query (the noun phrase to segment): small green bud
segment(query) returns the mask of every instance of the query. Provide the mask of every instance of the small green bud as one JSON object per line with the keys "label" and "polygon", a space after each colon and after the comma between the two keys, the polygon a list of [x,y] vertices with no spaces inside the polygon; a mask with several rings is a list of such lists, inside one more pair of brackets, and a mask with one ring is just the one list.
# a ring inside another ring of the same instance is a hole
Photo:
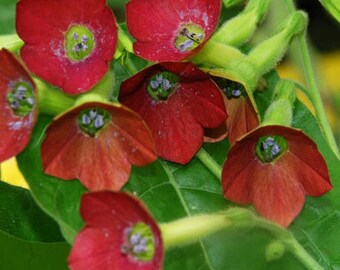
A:
{"label": "small green bud", "polygon": [[277,241],[274,241],[268,244],[265,251],[265,257],[268,262],[280,259],[284,254],[285,252],[285,246],[282,241]]}
{"label": "small green bud", "polygon": [[264,74],[275,67],[279,61],[283,56],[287,50],[289,45],[291,41],[294,36],[299,34],[305,29],[307,22],[307,17],[305,13],[300,11],[297,11],[285,20],[282,25],[278,27],[279,31],[271,37],[257,45],[248,55],[248,60],[254,64],[257,68],[259,76]]}
{"label": "small green bud", "polygon": [[268,0],[250,0],[247,5],[243,12],[238,15],[230,20],[229,20],[222,25],[214,35],[212,38],[214,41],[223,43],[229,45],[238,46],[246,42],[252,36],[256,29],[258,23],[262,21],[268,9],[270,1]]}
{"label": "small green bud", "polygon": [[280,80],[275,87],[273,97],[270,105],[266,111],[262,125],[276,125],[291,126],[293,114],[293,109],[296,98],[295,87],[293,83],[289,81],[285,80]]}

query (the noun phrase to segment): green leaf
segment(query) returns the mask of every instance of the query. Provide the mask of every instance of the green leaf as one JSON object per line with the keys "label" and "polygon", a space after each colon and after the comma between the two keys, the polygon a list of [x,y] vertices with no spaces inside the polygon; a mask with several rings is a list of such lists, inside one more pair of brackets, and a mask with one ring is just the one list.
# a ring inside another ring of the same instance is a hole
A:
{"label": "green leaf", "polygon": [[26,240],[33,241],[51,242],[64,241],[63,237],[61,236],[59,228],[55,221],[45,214],[36,204],[32,198],[28,190],[10,185],[4,182],[0,181],[0,229],[19,238]]}
{"label": "green leaf", "polygon": [[25,241],[8,234],[0,230],[0,247],[1,245],[0,261],[1,269],[6,270],[55,270],[67,270],[67,257],[71,247],[66,242],[56,243],[45,243]]}
{"label": "green leaf", "polygon": [[17,158],[19,168],[23,174],[30,188],[33,197],[41,208],[53,218],[57,221],[61,228],[63,235],[68,242],[72,242],[74,237],[81,228],[83,223],[79,213],[80,198],[85,189],[78,181],[66,181],[47,175],[43,173],[42,165],[40,155],[40,145],[44,137],[44,131],[52,119],[50,116],[40,116],[37,124],[33,132],[30,143],[25,149]]}
{"label": "green leaf", "polygon": [[330,14],[340,23],[340,2],[337,0],[319,0],[324,7],[328,12]]}

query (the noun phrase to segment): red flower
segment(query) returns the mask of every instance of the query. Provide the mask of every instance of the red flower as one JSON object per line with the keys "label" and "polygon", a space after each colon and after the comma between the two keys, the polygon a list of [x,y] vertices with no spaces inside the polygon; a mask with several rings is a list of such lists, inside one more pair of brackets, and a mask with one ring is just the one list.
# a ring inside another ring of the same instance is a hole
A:
{"label": "red flower", "polygon": [[80,211],[86,225],[76,238],[72,249],[68,259],[68,263],[71,270],[99,270],[157,270],[162,268],[163,254],[163,246],[160,230],[154,220],[145,208],[142,203],[135,198],[125,193],[119,193],[105,191],[101,192],[83,194]]}
{"label": "red flower", "polygon": [[222,96],[219,89],[209,77],[203,72],[190,63],[162,63],[147,68],[121,84],[120,95],[120,101],[125,105],[131,108],[141,115],[151,129],[155,142],[158,155],[165,159],[186,165],[203,144],[203,127],[211,128],[216,127],[224,121],[227,116]]}
{"label": "red flower", "polygon": [[302,132],[298,130],[281,126],[265,126],[259,128],[248,134],[236,143],[230,150],[222,171],[222,184],[225,198],[240,204],[247,204],[252,203],[258,212],[263,216],[286,227],[290,224],[303,208],[305,194],[312,196],[320,196],[331,189],[331,185],[326,164],[313,141]]}
{"label": "red flower", "polygon": [[247,94],[245,88],[241,84],[234,82],[228,81],[227,87],[222,87],[224,94],[224,100],[228,115],[228,119],[218,127],[213,129],[205,129],[204,133],[206,142],[216,142],[228,137],[230,144],[234,145],[237,139],[256,128],[259,124],[258,116],[250,99]]}
{"label": "red flower", "polygon": [[221,0],[201,0],[197,1],[179,0],[167,1],[169,0],[152,0],[146,1],[136,0],[132,0],[126,5],[127,26],[132,36],[137,40],[134,44],[134,50],[137,55],[141,57],[149,60],[158,62],[163,61],[179,61],[184,59],[197,52],[202,45],[210,38],[218,24],[221,7]]}
{"label": "red flower", "polygon": [[37,95],[34,82],[33,82],[25,68],[21,64],[13,55],[4,49],[0,50],[0,103],[3,105],[0,113],[0,135],[1,139],[0,148],[0,162],[1,162],[17,154],[22,151],[29,141],[31,132],[35,124],[37,116],[37,104],[36,106]]}
{"label": "red flower", "polygon": [[43,167],[45,173],[67,180],[78,178],[84,186],[91,190],[110,189],[115,190],[119,190],[128,180],[131,168],[131,164],[141,166],[148,164],[156,159],[153,141],[149,130],[145,124],[138,115],[126,108],[120,105],[113,105],[101,103],[86,103],[67,112],[56,119],[48,128],[46,132],[46,137],[43,142],[41,150]]}
{"label": "red flower", "polygon": [[81,1],[69,0],[50,1],[40,0],[21,0],[17,5],[17,11],[16,26],[18,35],[25,41],[21,54],[28,67],[37,75],[47,81],[61,88],[67,93],[76,94],[81,93],[88,90],[96,84],[108,71],[108,63],[113,57],[117,40],[117,28],[114,16],[111,10],[105,4],[105,0],[85,0]]}

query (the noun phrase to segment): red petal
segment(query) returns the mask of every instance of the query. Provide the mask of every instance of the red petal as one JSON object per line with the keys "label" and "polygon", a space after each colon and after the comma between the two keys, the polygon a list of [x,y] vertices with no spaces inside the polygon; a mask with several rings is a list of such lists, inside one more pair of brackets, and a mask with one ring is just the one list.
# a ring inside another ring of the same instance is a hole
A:
{"label": "red petal", "polygon": [[[91,190],[107,189],[118,190],[127,182],[131,168],[131,163],[135,165],[145,165],[155,160],[154,148],[152,138],[150,132],[142,120],[134,113],[123,107],[117,107],[105,104],[97,103],[87,103],[70,111],[59,118],[50,125],[46,133],[47,134],[41,148],[42,154],[43,167],[45,172],[54,176],[67,180],[78,178],[85,186]],[[83,108],[100,107],[105,109],[111,113],[112,117],[112,123],[107,125],[99,134],[97,137],[90,137],[83,134],[77,124],[77,115]],[[133,132],[132,128],[138,128],[138,131]]]}
{"label": "red petal", "polygon": [[124,269],[127,269],[123,259],[120,255],[120,251],[121,237],[119,237],[118,231],[85,227],[77,236],[70,254],[68,258],[68,265],[71,270],[96,270],[100,269],[105,270],[122,269],[118,267],[125,265]]}
{"label": "red petal", "polygon": [[298,179],[295,171],[291,169],[291,163],[284,155],[273,164],[268,164],[264,165],[259,163],[252,172],[253,188],[252,187],[253,199],[253,204],[257,211],[263,216],[285,227],[289,225],[299,213],[302,209],[304,205],[304,198],[305,192],[300,182],[304,179]]}
{"label": "red petal", "polygon": [[208,128],[212,128],[217,126],[221,124],[227,117],[223,100],[223,98],[218,87],[210,80],[205,80],[197,82],[189,83],[185,83],[181,84],[181,88],[177,90],[178,94],[182,95],[183,101],[189,108],[190,112],[199,123],[204,127]]}
{"label": "red petal", "polygon": [[[70,0],[62,0],[50,2],[43,0],[21,0],[17,5],[17,23],[17,30],[20,31],[19,35],[23,34],[29,38],[34,36],[37,40],[42,38],[30,31],[33,28],[39,31],[39,21],[61,32],[65,32],[71,24],[76,24],[83,21],[91,20],[93,16],[97,16],[97,13],[102,12],[106,4],[104,0],[76,0],[78,1]],[[20,22],[30,25],[28,27]],[[29,30],[31,34],[27,34]],[[42,34],[46,35],[47,33]]]}
{"label": "red petal", "polygon": [[226,104],[227,108],[227,112],[230,114],[227,120],[228,130],[228,138],[231,144],[231,145],[235,144],[236,140],[254,129],[259,126],[259,121],[258,117],[250,100],[248,97],[246,98],[241,97],[237,99],[227,100]]}
{"label": "red petal", "polygon": [[[260,214],[286,227],[287,227],[303,208],[305,193],[315,196],[319,196],[331,189],[331,186],[325,162],[312,140],[298,130],[281,126],[263,126],[248,134],[236,143],[230,150],[228,154],[228,158],[224,165],[222,175],[222,182],[225,197],[240,204],[252,203]],[[266,135],[271,136],[276,135],[284,137],[288,144],[288,150],[274,162],[264,164],[256,157],[255,150],[255,146],[259,138]]]}
{"label": "red petal", "polygon": [[[10,90],[9,85],[12,82],[25,81],[30,83],[35,88],[34,82],[32,80],[26,70],[14,56],[4,49],[0,51],[0,104],[2,104],[2,109],[0,113],[0,135],[1,139],[0,150],[0,162],[1,162],[17,154],[23,150],[29,141],[31,133],[36,121],[37,115],[37,109],[36,104],[31,113],[24,117],[21,117],[14,114],[7,100],[7,95]],[[36,94],[36,89],[34,89],[34,90]]]}
{"label": "red petal", "polygon": [[218,23],[221,7],[221,0],[206,0],[198,2],[182,1],[142,1],[132,0],[127,5],[127,24],[129,31],[133,37],[137,40],[134,44],[134,50],[136,54],[144,58],[154,61],[180,61],[197,52],[199,47],[192,51],[181,53],[175,46],[175,38],[181,24],[192,23],[199,25],[205,30],[205,42],[210,38]]}
{"label": "red petal", "polygon": [[252,191],[253,187],[252,182],[252,172],[258,161],[255,154],[252,150],[255,146],[254,142],[246,137],[241,142],[237,142],[230,150],[228,154],[228,157],[224,164],[222,172],[222,185],[225,197],[231,200],[240,204],[247,204],[252,202]]}
{"label": "red petal", "polygon": [[159,156],[167,160],[183,164],[188,163],[199,149],[203,142],[203,129],[193,117],[186,107],[182,100],[175,95],[172,95],[167,102],[163,102],[155,103],[154,106],[139,112],[151,130],[154,138],[157,152]]}
{"label": "red petal", "polygon": [[[49,82],[63,89],[66,93],[78,94],[88,90],[94,86],[108,71],[108,63],[112,58],[116,47],[117,37],[117,29],[114,16],[111,10],[105,6],[105,1],[84,0],[78,1],[61,1],[50,3],[43,1],[22,0],[18,3],[17,10],[17,31],[19,35],[26,43],[23,47],[21,53],[25,61],[31,70],[40,77]],[[83,60],[78,62],[74,62],[68,59],[65,52],[64,45],[65,34],[69,27],[77,24],[86,26],[93,32],[95,41],[95,46],[91,54]]]}
{"label": "red petal", "polygon": [[[77,237],[68,260],[72,270],[83,269],[127,269],[132,270],[136,269],[149,270],[161,269],[163,257],[163,245],[159,228],[153,219],[144,207],[142,203],[132,196],[125,193],[104,192],[88,193],[83,196],[81,206],[81,212],[86,224],[85,228]],[[125,240],[125,231],[138,222],[142,222],[149,226],[153,233],[155,246],[155,254],[153,259],[148,262],[140,262],[128,255],[122,254],[121,249]]]}
{"label": "red petal", "polygon": [[[122,83],[119,98],[121,102],[141,115],[151,129],[155,142],[158,155],[165,159],[183,164],[189,162],[202,144],[202,127],[210,127],[219,125],[226,118],[226,114],[222,95],[217,87],[209,78],[206,74],[190,63],[175,63],[165,62],[148,68],[140,72],[131,78]],[[146,89],[149,78],[158,71],[163,71],[165,70],[171,72],[180,77],[180,81],[174,91],[166,101],[154,101],[147,93]],[[205,113],[208,109],[209,113]]]}
{"label": "red petal", "polygon": [[219,141],[223,139],[228,136],[229,141],[231,145],[234,145],[237,139],[241,137],[247,133],[258,127],[259,123],[258,117],[249,98],[241,97],[237,99],[229,99],[225,97],[225,105],[227,109],[228,117],[224,123],[218,127],[213,129],[205,129],[205,142],[214,142]]}

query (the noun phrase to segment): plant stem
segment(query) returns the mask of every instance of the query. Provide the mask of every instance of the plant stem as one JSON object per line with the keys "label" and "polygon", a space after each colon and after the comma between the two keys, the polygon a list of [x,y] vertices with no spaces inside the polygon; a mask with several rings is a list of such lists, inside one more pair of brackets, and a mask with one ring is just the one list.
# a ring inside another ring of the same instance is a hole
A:
{"label": "plant stem", "polygon": [[209,40],[196,55],[195,55],[189,60],[196,64],[202,64],[200,63],[209,64],[218,67],[226,69],[231,68],[234,62],[243,60],[245,56],[242,52],[235,48],[215,41],[213,40]]}
{"label": "plant stem", "polygon": [[217,213],[187,217],[174,221],[168,223],[164,223],[159,225],[162,233],[162,237],[165,249],[183,245],[202,240],[202,238],[206,237],[224,229],[231,227],[235,227],[242,228],[247,227],[248,229],[254,227],[265,229],[284,245],[286,251],[290,251],[308,270],[321,270],[322,268],[307,252],[297,241],[294,237],[293,234],[286,229],[268,220],[255,215],[250,210],[243,208],[230,208],[226,211]]}
{"label": "plant stem", "polygon": [[291,252],[307,269],[312,270],[323,270],[323,269],[317,262],[314,258],[310,256],[310,255],[300,244],[295,238],[292,238],[286,245],[287,247]]}
{"label": "plant stem", "polygon": [[185,245],[203,238],[231,225],[231,222],[225,215],[219,214],[209,215],[199,215],[185,218],[181,219],[168,223],[164,223],[160,225],[162,233],[162,237],[164,244],[165,248],[168,248],[180,245]]}
{"label": "plant stem", "polygon": [[222,169],[210,155],[201,147],[201,149],[196,153],[196,157],[215,175],[219,180],[221,179],[222,171]]}
{"label": "plant stem", "polygon": [[[339,160],[340,158],[339,150],[334,137],[332,130],[328,121],[321,97],[315,77],[315,75],[312,66],[312,62],[311,58],[309,54],[307,41],[306,36],[306,30],[303,34],[299,35],[297,38],[298,49],[300,53],[300,64],[304,74],[307,83],[307,87],[309,90],[308,98],[309,97],[314,107],[316,113],[316,117],[323,132],[325,138],[330,147]],[[289,12],[294,12],[295,8],[294,3],[290,0],[283,0]]]}
{"label": "plant stem", "polygon": [[68,96],[62,92],[62,91],[48,85],[42,81],[36,78],[34,78],[34,82],[36,83],[38,91],[38,109],[40,113],[45,113],[51,115],[56,115],[60,113],[73,106],[75,101],[74,99]]}
{"label": "plant stem", "polygon": [[258,217],[254,216],[254,220],[256,224],[255,226],[266,230],[273,234],[275,237],[283,242],[287,250],[289,250],[295,258],[299,260],[307,269],[312,270],[321,270],[323,269],[318,263],[300,244],[295,238],[292,233],[280,226],[265,219]]}

